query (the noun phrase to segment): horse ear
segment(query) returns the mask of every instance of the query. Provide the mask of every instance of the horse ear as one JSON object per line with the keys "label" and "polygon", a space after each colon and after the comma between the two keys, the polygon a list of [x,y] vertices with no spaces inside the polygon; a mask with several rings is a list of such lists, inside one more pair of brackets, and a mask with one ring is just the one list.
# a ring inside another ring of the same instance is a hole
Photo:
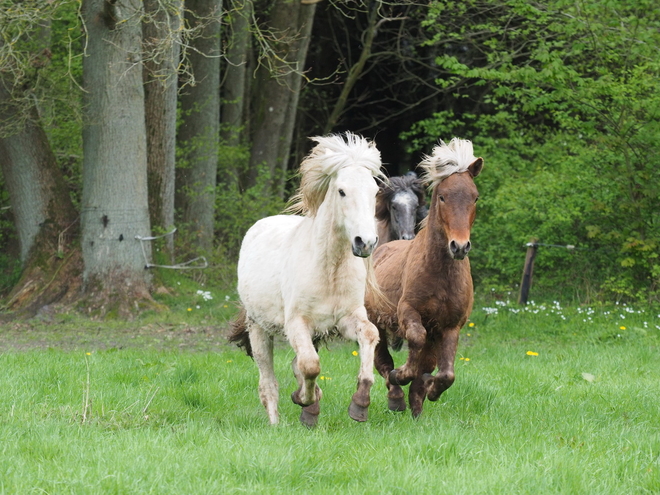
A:
{"label": "horse ear", "polygon": [[476,178],[482,170],[483,166],[483,158],[479,157],[473,163],[468,166],[468,170],[474,179],[475,178]]}

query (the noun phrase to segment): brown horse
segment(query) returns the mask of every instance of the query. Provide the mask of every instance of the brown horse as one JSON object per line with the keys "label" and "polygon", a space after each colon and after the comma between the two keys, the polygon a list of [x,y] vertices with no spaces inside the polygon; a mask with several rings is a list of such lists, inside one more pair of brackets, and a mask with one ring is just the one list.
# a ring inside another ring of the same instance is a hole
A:
{"label": "brown horse", "polygon": [[[425,158],[420,165],[425,171],[424,178],[433,193],[426,224],[413,240],[397,240],[378,247],[373,255],[376,278],[389,306],[372,293],[367,294],[366,306],[371,320],[379,329],[380,341],[376,348],[375,367],[386,380],[388,391],[388,407],[394,411],[403,411],[406,407],[402,385],[410,384],[409,403],[414,418],[421,414],[425,398],[434,401],[454,383],[454,362],[460,329],[466,322],[473,306],[473,289],[469,260],[465,257],[471,248],[470,231],[475,217],[478,192],[473,180],[482,171],[483,159],[474,157],[472,142],[455,138],[448,144],[442,143],[434,148],[432,155]],[[394,346],[404,338],[408,344],[408,357],[404,365],[395,370],[392,357],[388,350],[388,336]],[[431,375],[437,366],[437,375]]]}

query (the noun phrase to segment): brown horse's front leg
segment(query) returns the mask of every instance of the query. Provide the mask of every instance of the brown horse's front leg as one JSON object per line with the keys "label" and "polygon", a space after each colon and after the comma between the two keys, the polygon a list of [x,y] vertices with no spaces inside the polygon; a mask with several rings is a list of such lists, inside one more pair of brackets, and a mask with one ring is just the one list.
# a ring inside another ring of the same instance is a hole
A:
{"label": "brown horse's front leg", "polygon": [[438,371],[435,376],[429,377],[425,380],[427,395],[430,401],[437,401],[441,394],[451,386],[455,380],[454,363],[459,336],[460,327],[456,327],[442,332],[439,343],[438,358],[437,363]]}
{"label": "brown horse's front leg", "polygon": [[420,376],[419,368],[420,360],[420,353],[426,343],[427,332],[422,323],[420,314],[409,304],[403,300],[398,304],[397,313],[400,330],[407,341],[409,350],[407,360],[405,364],[399,368],[391,371],[389,375],[389,382],[396,385],[406,385],[411,382],[414,378]]}
{"label": "brown horse's front leg", "polygon": [[386,385],[388,389],[388,408],[392,411],[398,412],[405,411],[406,406],[403,389],[398,385],[390,383],[389,378],[389,374],[394,368],[394,362],[388,348],[387,337],[385,330],[379,329],[380,340],[376,347],[375,354],[375,366],[379,373],[386,381]]}

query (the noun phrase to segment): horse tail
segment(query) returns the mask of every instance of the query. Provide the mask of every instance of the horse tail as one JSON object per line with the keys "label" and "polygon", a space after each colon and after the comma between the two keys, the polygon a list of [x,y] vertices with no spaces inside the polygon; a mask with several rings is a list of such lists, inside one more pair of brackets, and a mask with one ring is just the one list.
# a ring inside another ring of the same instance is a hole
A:
{"label": "horse tail", "polygon": [[365,263],[367,271],[366,284],[366,292],[369,293],[376,308],[391,308],[392,304],[381,290],[376,278],[374,266],[373,256],[370,256],[365,259]]}
{"label": "horse tail", "polygon": [[248,356],[253,357],[252,350],[249,338],[249,333],[247,329],[247,314],[245,308],[242,307],[238,315],[230,324],[231,331],[228,337],[229,342],[235,343],[236,345],[244,350]]}

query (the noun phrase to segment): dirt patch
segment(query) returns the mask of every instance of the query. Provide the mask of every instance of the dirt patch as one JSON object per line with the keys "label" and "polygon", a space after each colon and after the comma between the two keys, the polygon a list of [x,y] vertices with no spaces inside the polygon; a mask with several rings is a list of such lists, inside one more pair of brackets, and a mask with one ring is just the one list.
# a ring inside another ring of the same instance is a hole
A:
{"label": "dirt patch", "polygon": [[133,348],[150,349],[167,351],[178,350],[198,352],[218,352],[237,348],[227,342],[226,334],[228,330],[227,326],[154,323],[142,324],[132,322],[124,323],[115,322],[109,323],[88,321],[84,322],[58,322],[34,318],[30,320],[7,323],[0,325],[0,352],[15,351],[25,351],[51,348],[72,351],[79,350],[89,352],[101,350]]}

